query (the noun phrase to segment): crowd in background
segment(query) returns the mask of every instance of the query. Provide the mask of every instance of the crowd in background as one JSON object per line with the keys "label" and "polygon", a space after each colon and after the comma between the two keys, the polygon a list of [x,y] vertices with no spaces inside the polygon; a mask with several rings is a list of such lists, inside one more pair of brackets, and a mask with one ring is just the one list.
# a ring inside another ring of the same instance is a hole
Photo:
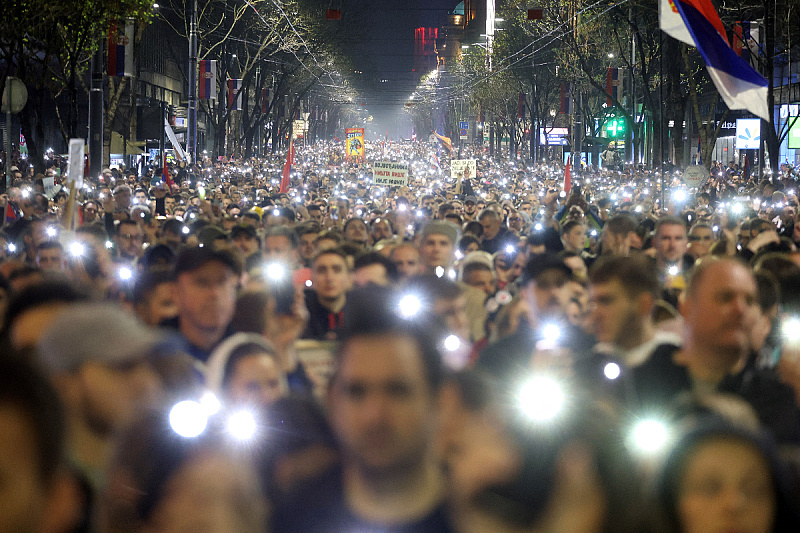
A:
{"label": "crowd in background", "polygon": [[[622,166],[614,170],[490,157],[478,148],[465,147],[460,157],[475,160],[475,175],[451,175],[448,159],[435,144],[367,142],[365,162],[343,162],[338,142],[299,148],[290,170],[281,156],[107,169],[79,185],[64,181],[65,162],[55,156],[43,175],[19,160],[0,203],[5,217],[0,239],[0,335],[0,531],[176,532],[180,531],[593,532],[792,532],[800,530],[800,251],[796,173],[787,165],[760,178],[732,163],[712,163],[709,178],[699,187],[685,186],[681,172]],[[406,186],[376,185],[371,165],[378,160],[408,165]]]}

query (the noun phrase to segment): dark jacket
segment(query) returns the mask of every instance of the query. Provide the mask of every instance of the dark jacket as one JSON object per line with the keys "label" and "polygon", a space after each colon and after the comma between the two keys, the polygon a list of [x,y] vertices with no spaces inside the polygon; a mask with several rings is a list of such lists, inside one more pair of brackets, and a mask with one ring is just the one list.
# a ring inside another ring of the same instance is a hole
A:
{"label": "dark jacket", "polygon": [[308,322],[304,331],[301,337],[305,339],[324,340],[336,340],[338,337],[338,332],[342,328],[344,319],[344,312],[343,310],[336,313],[332,312],[320,302],[317,293],[312,289],[305,289],[305,301],[309,314]]}

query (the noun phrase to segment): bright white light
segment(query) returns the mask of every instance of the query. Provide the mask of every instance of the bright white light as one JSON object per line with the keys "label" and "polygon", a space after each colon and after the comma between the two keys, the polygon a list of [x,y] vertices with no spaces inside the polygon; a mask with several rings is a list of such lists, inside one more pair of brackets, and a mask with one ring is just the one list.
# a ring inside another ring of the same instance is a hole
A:
{"label": "bright white light", "polygon": [[85,251],[85,246],[81,243],[76,241],[69,244],[69,253],[74,257],[80,257],[84,255]]}
{"label": "bright white light", "polygon": [[687,199],[686,193],[684,190],[680,189],[674,192],[673,197],[675,201],[679,202],[683,202]]}
{"label": "bright white light", "polygon": [[227,419],[226,428],[227,432],[235,439],[241,441],[246,441],[251,439],[256,434],[257,426],[255,418],[251,412],[246,410],[239,410],[232,413]]}
{"label": "bright white light", "polygon": [[307,287],[312,287],[313,283],[311,280],[306,280],[305,285]]}
{"label": "bright white light", "polygon": [[273,216],[278,217],[280,216],[280,210],[276,208],[276,209],[273,210]]}
{"label": "bright white light", "polygon": [[506,253],[510,253],[508,254],[514,253],[515,249],[514,246],[509,244],[510,245],[507,245],[505,249]]}
{"label": "bright white light", "polygon": [[544,340],[550,343],[554,343],[558,340],[561,335],[561,329],[558,325],[554,324],[546,324],[542,329],[542,336]]}
{"label": "bright white light", "polygon": [[461,345],[460,339],[455,335],[450,335],[444,339],[444,346],[446,350],[451,351],[455,351],[459,349]]}
{"label": "bright white light", "polygon": [[285,279],[287,273],[285,268],[282,264],[278,263],[268,263],[265,268],[265,272],[268,278],[274,281],[279,281]]}
{"label": "bright white light", "polygon": [[734,214],[739,214],[743,211],[743,207],[741,204],[737,203],[732,205],[731,209]]}
{"label": "bright white light", "polygon": [[57,230],[53,227],[47,227],[46,230],[46,235],[49,237],[55,237],[57,233]]}
{"label": "bright white light", "polygon": [[796,317],[790,317],[783,322],[781,329],[783,335],[787,343],[796,344],[800,343],[800,318]]}
{"label": "bright white light", "polygon": [[211,391],[205,391],[199,399],[199,403],[202,407],[205,413],[209,416],[216,414],[221,408],[221,403],[217,396]]}
{"label": "bright white light", "polygon": [[610,380],[614,380],[618,378],[621,374],[621,370],[618,364],[611,362],[606,364],[604,368],[604,374],[606,378]]}
{"label": "bright white light", "polygon": [[445,269],[441,266],[437,266],[434,271],[435,275],[440,278],[444,276],[445,272]]}
{"label": "bright white light", "polygon": [[411,294],[407,294],[400,299],[399,304],[399,312],[402,317],[408,319],[414,318],[420,311],[422,307],[422,303],[416,295]]}
{"label": "bright white light", "polygon": [[564,391],[559,383],[551,378],[541,376],[532,378],[525,383],[520,390],[518,396],[519,407],[529,418],[535,421],[548,421],[553,419],[562,411],[565,401]]}
{"label": "bright white light", "polygon": [[8,251],[11,253],[15,253],[17,250],[17,248],[15,244],[13,243],[9,243],[7,246]]}
{"label": "bright white light", "polygon": [[641,213],[642,211],[642,207],[641,205],[637,205],[635,208],[635,212],[637,213]]}
{"label": "bright white light", "polygon": [[190,232],[190,228],[187,226],[183,226],[182,229],[182,233],[185,234],[189,234]]}
{"label": "bright white light", "polygon": [[108,240],[106,241],[105,242],[105,248],[108,249],[114,248],[113,247],[114,245],[112,241]]}
{"label": "bright white light", "polygon": [[133,278],[133,273],[131,269],[127,267],[121,267],[118,274],[120,279],[123,281],[128,281]]}
{"label": "bright white light", "polygon": [[186,438],[193,438],[198,436],[206,429],[208,422],[208,416],[200,403],[190,400],[186,400],[178,403],[173,406],[169,413],[169,423],[173,430],[179,435]]}
{"label": "bright white light", "polygon": [[668,268],[668,274],[671,276],[676,276],[678,275],[680,271],[678,266],[677,265],[673,265]]}
{"label": "bright white light", "polygon": [[398,211],[406,211],[407,209],[406,205],[405,204],[401,204],[397,207]]}
{"label": "bright white light", "polygon": [[464,258],[464,254],[459,250],[457,250],[456,249],[455,254],[456,259],[460,260]]}
{"label": "bright white light", "polygon": [[544,226],[540,223],[536,223],[534,226],[534,230],[537,231],[542,231],[543,227]]}
{"label": "bright white light", "polygon": [[668,430],[664,423],[656,420],[642,420],[635,425],[631,434],[631,443],[638,452],[651,453],[656,452],[663,448],[667,441],[668,435]]}

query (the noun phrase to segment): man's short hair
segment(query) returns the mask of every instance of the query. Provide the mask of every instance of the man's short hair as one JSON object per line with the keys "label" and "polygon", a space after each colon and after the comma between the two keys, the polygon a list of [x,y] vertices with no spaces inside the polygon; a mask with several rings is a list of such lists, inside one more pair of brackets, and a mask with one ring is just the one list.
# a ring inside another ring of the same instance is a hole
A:
{"label": "man's short hair", "polygon": [[589,273],[589,279],[592,284],[598,284],[607,283],[615,280],[620,282],[630,299],[634,298],[643,293],[649,293],[657,299],[661,291],[661,285],[653,265],[647,258],[641,257],[612,256],[599,259],[592,267]]}
{"label": "man's short hair", "polygon": [[401,318],[397,311],[397,302],[403,297],[399,290],[388,287],[376,287],[356,288],[348,294],[344,315],[344,325],[334,359],[335,370],[330,382],[335,382],[349,343],[353,339],[366,336],[387,335],[401,335],[413,339],[418,346],[427,383],[432,391],[438,390],[444,378],[444,367],[436,336],[429,320]]}
{"label": "man's short hair", "polygon": [[671,225],[675,225],[680,226],[686,230],[686,225],[682,219],[672,216],[666,216],[661,218],[656,222],[654,230],[654,235],[658,235],[661,227]]}
{"label": "man's short hair", "polygon": [[480,261],[473,261],[464,265],[462,270],[461,279],[466,280],[474,272],[488,272],[494,274],[494,272],[491,266],[487,264]]}
{"label": "man's short hair", "polygon": [[632,232],[635,232],[637,225],[635,220],[631,216],[622,214],[621,215],[617,215],[609,219],[604,226],[604,231],[607,231],[615,235],[620,235],[625,236]]}
{"label": "man's short hair", "polygon": [[489,207],[485,207],[478,215],[477,220],[480,221],[486,218],[493,218],[497,220],[501,218],[499,214],[493,209]]}
{"label": "man's short hair", "polygon": [[561,226],[561,236],[566,235],[573,230],[573,228],[577,226],[586,227],[586,224],[582,222],[572,219],[574,220],[568,220],[564,222]]}
{"label": "man's short hair", "polygon": [[287,226],[273,226],[265,233],[264,242],[270,237],[278,237],[282,236],[287,238],[292,249],[297,249],[299,245],[299,236],[293,229]]}
{"label": "man's short hair", "polygon": [[399,279],[399,275],[396,264],[385,256],[377,252],[366,252],[356,257],[354,263],[354,270],[367,267],[373,265],[380,265],[384,267],[388,278],[390,282],[395,282]]}
{"label": "man's short hair", "polygon": [[57,249],[63,252],[64,250],[63,246],[57,241],[50,240],[46,240],[37,245],[36,250],[37,253],[46,250],[53,249]]}
{"label": "man's short hair", "polygon": [[314,255],[311,261],[312,268],[321,256],[322,257],[326,255],[335,255],[339,257],[343,260],[346,265],[348,265],[347,259],[348,255],[341,247],[337,246],[337,247],[321,250]]}

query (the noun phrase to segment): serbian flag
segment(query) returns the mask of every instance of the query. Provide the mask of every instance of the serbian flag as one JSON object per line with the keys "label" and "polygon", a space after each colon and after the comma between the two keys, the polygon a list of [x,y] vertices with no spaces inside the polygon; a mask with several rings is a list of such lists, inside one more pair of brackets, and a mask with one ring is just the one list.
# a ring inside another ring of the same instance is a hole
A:
{"label": "serbian flag", "polygon": [[735,52],[730,46],[725,29],[710,0],[660,0],[660,28],[673,38],[697,48],[706,65],[708,73],[729,109],[744,109],[769,122],[771,118],[767,103],[768,81]]}
{"label": "serbian flag", "polygon": [[127,23],[123,28],[112,22],[109,28],[107,58],[107,74],[110,76],[133,76],[134,69],[133,52],[133,34],[134,32],[133,23]]}
{"label": "serbian flag", "polygon": [[623,80],[624,76],[623,70],[618,68],[609,67],[607,70],[606,87],[608,97],[606,101],[607,106],[612,106],[613,102],[612,98],[621,101],[622,97]]}
{"label": "serbian flag", "polygon": [[287,152],[287,158],[283,170],[279,193],[287,193],[290,185],[290,178],[291,166],[293,162],[294,154],[294,150],[293,141],[290,141],[290,146]]}
{"label": "serbian flag", "polygon": [[20,214],[17,208],[10,203],[12,202],[7,202],[5,217],[5,223],[8,224],[13,222],[20,218]]}
{"label": "serbian flag", "polygon": [[169,193],[172,194],[173,190],[173,182],[170,176],[166,158],[165,158],[163,166],[162,175],[163,181],[167,184]]}
{"label": "serbian flag", "polygon": [[198,63],[198,99],[217,99],[217,60],[200,60]]}
{"label": "serbian flag", "polygon": [[566,194],[569,194],[571,187],[571,155],[568,159],[565,169],[564,180],[564,185],[563,189]]}
{"label": "serbian flag", "polygon": [[240,91],[242,84],[242,79],[227,79],[227,102],[229,110],[241,110],[242,104],[242,95]]}

